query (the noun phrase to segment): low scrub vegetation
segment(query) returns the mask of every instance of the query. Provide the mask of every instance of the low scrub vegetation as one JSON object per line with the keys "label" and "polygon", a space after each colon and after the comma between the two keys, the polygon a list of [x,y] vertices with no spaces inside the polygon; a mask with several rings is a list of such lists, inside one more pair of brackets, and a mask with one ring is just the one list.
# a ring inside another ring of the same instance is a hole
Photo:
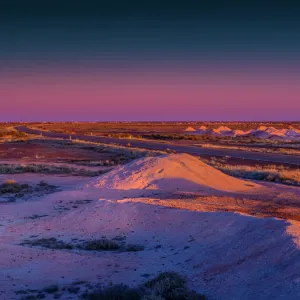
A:
{"label": "low scrub vegetation", "polygon": [[0,195],[7,194],[22,194],[37,192],[47,192],[52,191],[57,189],[57,187],[53,185],[51,185],[43,181],[42,181],[34,187],[28,184],[21,184],[12,179],[9,179],[4,183],[0,185]]}
{"label": "low scrub vegetation", "polygon": [[10,194],[14,193],[14,194],[22,192],[28,192],[32,189],[31,188],[28,184],[20,184],[13,180],[13,179],[9,179],[11,180],[8,180],[3,184],[0,185],[0,194]]}
{"label": "low scrub vegetation", "polygon": [[10,127],[3,127],[5,128],[0,128],[0,138],[4,138],[8,137],[15,138],[21,138],[26,137],[26,134],[15,129],[16,128]]}
{"label": "low scrub vegetation", "polygon": [[99,284],[89,283],[84,281],[74,282],[68,285],[62,286],[55,285],[47,287],[41,290],[19,290],[15,292],[18,295],[23,295],[22,299],[40,299],[48,297],[51,295],[56,299],[66,296],[75,296],[79,299],[96,300],[206,300],[205,296],[189,289],[186,279],[180,275],[174,272],[165,272],[153,279],[135,288],[132,288],[122,284],[112,285],[104,287],[99,286]]}
{"label": "low scrub vegetation", "polygon": [[250,148],[245,145],[237,145],[223,144],[225,145],[218,144],[214,144],[204,143],[200,145],[202,146],[200,147],[207,148],[224,149],[237,150],[255,152],[272,153],[276,153],[292,155],[300,155],[300,149],[290,148],[278,147],[280,146],[276,147],[275,146],[267,148],[262,146],[258,147],[253,147],[253,144]]}
{"label": "low scrub vegetation", "polygon": [[143,245],[135,244],[127,244],[125,248],[127,252],[135,252],[142,251],[144,250],[144,246]]}
{"label": "low scrub vegetation", "polygon": [[88,251],[92,251],[111,250],[116,250],[120,249],[120,246],[116,241],[107,239],[102,239],[98,240],[92,240],[87,242],[82,245],[79,246],[80,249]]}
{"label": "low scrub vegetation", "polygon": [[103,239],[90,240],[85,242],[77,243],[68,243],[57,239],[53,237],[49,238],[44,238],[38,239],[26,240],[20,245],[24,245],[34,247],[41,247],[45,248],[62,250],[63,249],[68,249],[66,250],[74,249],[88,251],[110,251],[131,252],[144,251],[144,246],[137,244],[130,244],[126,245],[124,241],[118,242],[116,238],[112,239],[107,239],[103,238]]}
{"label": "low scrub vegetation", "polygon": [[35,164],[29,164],[25,165],[17,164],[0,164],[0,174],[8,174],[29,173],[52,174],[67,174],[75,176],[86,176],[90,177],[94,176],[98,176],[106,172],[107,170],[94,171],[81,168],[75,168],[68,166],[61,165]]}
{"label": "low scrub vegetation", "polygon": [[300,169],[289,169],[288,167],[273,165],[257,165],[253,166],[243,165],[231,165],[226,163],[226,160],[214,158],[208,160],[202,160],[213,166],[218,169],[227,174],[232,176],[242,178],[254,180],[260,180],[279,183],[290,185],[300,186]]}
{"label": "low scrub vegetation", "polygon": [[139,158],[147,156],[151,156],[160,155],[164,153],[163,151],[155,150],[150,150],[124,146],[112,144],[108,144],[92,142],[82,141],[78,141],[74,140],[76,141],[71,141],[72,145],[81,149],[88,149],[93,150],[99,152],[104,152],[116,154],[116,155],[121,156],[127,161],[129,161],[136,158]]}
{"label": "low scrub vegetation", "polygon": [[269,166],[271,167],[264,167],[258,166],[260,167],[238,166],[226,166],[219,169],[229,175],[242,178],[256,180],[260,180],[279,183],[290,185],[300,186],[300,170],[281,170],[275,167]]}
{"label": "low scrub vegetation", "polygon": [[20,244],[23,245],[33,246],[42,247],[52,249],[73,249],[73,245],[71,244],[66,243],[55,238],[42,238],[40,239],[28,240],[24,240],[24,242]]}
{"label": "low scrub vegetation", "polygon": [[257,152],[279,153],[283,154],[296,155],[300,155],[300,146],[299,142],[291,141],[281,141],[269,139],[264,139],[263,141],[259,138],[248,136],[239,136],[235,137],[225,136],[214,136],[207,134],[200,135],[196,134],[180,133],[147,133],[143,134],[121,133],[112,133],[107,136],[122,139],[148,139],[172,141],[185,140],[193,141],[198,142],[202,147],[213,148],[220,148],[250,151]]}

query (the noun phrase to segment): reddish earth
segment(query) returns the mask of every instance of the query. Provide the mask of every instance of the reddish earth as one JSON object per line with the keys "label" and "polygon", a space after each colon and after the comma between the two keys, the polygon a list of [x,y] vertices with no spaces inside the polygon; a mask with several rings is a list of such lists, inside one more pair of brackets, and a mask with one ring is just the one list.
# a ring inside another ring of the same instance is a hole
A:
{"label": "reddish earth", "polygon": [[110,159],[117,156],[111,153],[101,153],[86,149],[80,149],[72,147],[63,147],[59,145],[40,143],[29,143],[25,142],[23,143],[10,143],[0,144],[0,159],[11,160],[19,159],[25,162],[30,160],[31,161],[37,159],[40,163],[41,161],[50,162],[63,162],[96,161]]}

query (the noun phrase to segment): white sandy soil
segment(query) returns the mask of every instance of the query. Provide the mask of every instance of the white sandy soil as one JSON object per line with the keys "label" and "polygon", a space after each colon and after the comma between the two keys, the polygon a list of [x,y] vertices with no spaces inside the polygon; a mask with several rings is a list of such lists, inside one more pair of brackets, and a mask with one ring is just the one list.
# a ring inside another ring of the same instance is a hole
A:
{"label": "white sandy soil", "polygon": [[[221,202],[224,196],[237,197],[243,195],[254,197],[276,191],[277,185],[262,185],[233,178],[220,172],[189,155],[181,154],[140,159],[116,169],[88,182],[83,179],[76,189],[68,189],[58,193],[49,195],[37,201],[0,205],[0,299],[18,299],[14,292],[19,289],[42,288],[50,284],[66,284],[76,280],[86,280],[91,282],[114,283],[123,283],[133,286],[149,280],[143,276],[147,273],[151,278],[164,271],[175,271],[186,276],[192,288],[207,295],[208,299],[238,300],[236,299],[283,299],[300,300],[300,222],[271,218],[258,218],[253,216],[221,211],[214,205],[213,198]],[[146,250],[138,252],[88,252],[76,250],[57,250],[34,248],[18,245],[25,239],[35,236],[40,238],[53,237],[69,242],[76,238],[85,240],[105,237],[110,238],[125,234],[127,243],[143,244]],[[176,203],[175,195],[181,193],[206,197],[208,202],[199,212],[188,209],[171,208],[160,204],[160,198],[172,199],[172,203]],[[32,220],[27,218],[34,214],[47,216]],[[296,196],[300,189],[293,188],[290,192]],[[278,193],[283,192],[278,185]],[[93,200],[86,203],[82,200]],[[212,200],[209,207],[210,195]]]}

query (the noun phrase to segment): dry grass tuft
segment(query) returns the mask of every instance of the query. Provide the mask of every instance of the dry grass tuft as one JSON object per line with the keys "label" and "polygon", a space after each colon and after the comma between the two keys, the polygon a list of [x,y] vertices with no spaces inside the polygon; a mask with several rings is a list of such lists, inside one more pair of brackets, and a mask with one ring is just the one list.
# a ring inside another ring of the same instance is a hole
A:
{"label": "dry grass tuft", "polygon": [[[76,243],[67,243],[63,241],[57,239],[53,237],[49,238],[45,238],[37,239],[25,240],[20,244],[22,245],[34,247],[36,246],[51,249],[69,249],[67,250],[76,249],[86,251],[114,251],[118,250],[120,252],[135,252],[142,251],[146,248],[144,246],[136,244],[130,244],[126,245],[125,243],[119,243],[114,239],[101,239],[91,240],[75,244]],[[38,219],[47,215],[34,215],[27,218],[29,219]]]}
{"label": "dry grass tuft", "polygon": [[87,242],[81,246],[79,247],[83,250],[91,251],[108,250],[116,250],[120,248],[120,246],[116,241],[107,239],[100,239],[98,240],[92,240]]}
{"label": "dry grass tuft", "polygon": [[63,165],[57,166],[59,165],[37,164],[30,164],[26,165],[16,164],[0,164],[0,174],[10,174],[29,173],[52,174],[68,174],[74,176],[87,176],[89,177],[98,176],[108,171],[108,170],[93,171],[84,169],[82,168],[75,168],[68,166]]}
{"label": "dry grass tuft", "polygon": [[241,165],[230,165],[226,163],[226,159],[212,157],[210,160],[200,159],[227,174],[231,176],[248,179],[255,180],[259,180],[278,183],[297,186],[300,186],[300,169],[290,169],[286,167],[282,166],[272,165],[257,165],[253,166]]}
{"label": "dry grass tuft", "polygon": [[0,195],[3,194],[16,194],[22,192],[27,192],[31,191],[32,188],[27,184],[20,184],[15,181],[16,180],[10,179],[8,180],[6,180],[4,184],[0,185]]}
{"label": "dry grass tuft", "polygon": [[28,240],[24,240],[24,242],[20,245],[35,246],[42,247],[52,249],[73,249],[73,245],[72,245],[56,239],[57,238],[42,238],[40,239]]}

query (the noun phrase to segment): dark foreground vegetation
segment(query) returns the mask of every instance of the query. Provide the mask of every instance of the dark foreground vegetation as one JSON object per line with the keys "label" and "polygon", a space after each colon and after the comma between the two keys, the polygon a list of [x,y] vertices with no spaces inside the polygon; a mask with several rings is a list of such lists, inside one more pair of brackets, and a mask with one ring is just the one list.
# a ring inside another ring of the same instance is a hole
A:
{"label": "dark foreground vegetation", "polygon": [[21,296],[18,298],[24,300],[35,299],[43,299],[52,295],[55,300],[68,295],[72,297],[71,299],[103,300],[203,300],[207,299],[204,295],[197,293],[189,288],[186,279],[177,273],[171,272],[166,272],[143,284],[136,288],[132,288],[122,284],[102,287],[98,284],[94,284],[84,281],[73,282],[69,285],[64,286],[54,285],[46,287],[40,290],[20,290],[16,291],[16,295]]}
{"label": "dark foreground vegetation", "polygon": [[0,197],[10,197],[10,201],[14,201],[18,198],[23,198],[24,196],[33,195],[42,195],[54,192],[58,190],[58,187],[47,183],[48,182],[41,181],[36,185],[35,186],[24,183],[19,183],[12,179],[8,179],[10,180],[6,180],[3,184],[0,184]]}
{"label": "dark foreground vegetation", "polygon": [[49,238],[43,238],[39,239],[25,240],[21,245],[36,247],[41,247],[51,249],[63,250],[64,249],[69,250],[74,249],[88,251],[108,251],[131,252],[144,251],[144,246],[137,244],[125,244],[124,239],[120,241],[118,238],[110,239],[103,238],[101,239],[91,240],[80,242],[65,242],[57,239],[53,237]]}

